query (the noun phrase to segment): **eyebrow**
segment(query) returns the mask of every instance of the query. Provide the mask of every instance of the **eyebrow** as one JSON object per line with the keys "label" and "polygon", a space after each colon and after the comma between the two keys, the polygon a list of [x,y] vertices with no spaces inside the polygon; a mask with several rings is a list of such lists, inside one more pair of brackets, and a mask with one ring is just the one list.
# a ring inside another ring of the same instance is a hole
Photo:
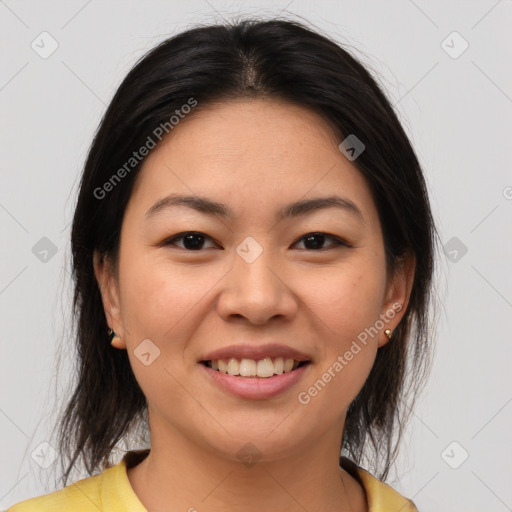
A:
{"label": "eyebrow", "polygon": [[[350,200],[337,195],[296,201],[285,206],[276,213],[276,221],[280,221],[287,218],[292,218],[308,214],[323,209],[335,207],[344,211],[350,214],[364,223],[364,217],[360,209]],[[235,216],[228,206],[205,197],[192,195],[187,195],[171,194],[157,202],[149,208],[145,215],[146,220],[158,213],[170,208],[178,206],[184,206],[195,210],[201,213],[209,215],[218,216],[228,219],[232,219]]]}

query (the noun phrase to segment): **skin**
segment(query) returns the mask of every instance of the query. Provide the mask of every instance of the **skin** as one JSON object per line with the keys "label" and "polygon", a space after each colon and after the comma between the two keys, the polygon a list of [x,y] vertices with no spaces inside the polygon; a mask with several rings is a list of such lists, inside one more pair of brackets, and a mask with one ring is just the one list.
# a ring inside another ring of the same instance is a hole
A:
{"label": "skin", "polygon": [[[367,510],[364,492],[355,479],[339,467],[338,459],[347,408],[367,380],[378,349],[389,341],[383,330],[395,328],[405,312],[414,276],[414,259],[406,259],[400,273],[386,275],[383,239],[379,217],[367,183],[358,170],[337,148],[340,142],[324,119],[304,108],[274,100],[262,99],[215,104],[191,113],[146,157],[123,218],[117,276],[111,263],[95,254],[94,266],[108,323],[116,331],[115,348],[127,350],[134,374],[147,399],[152,451],[142,463],[128,471],[128,478],[139,499],[150,512],[174,510],[224,511],[229,503],[231,510],[258,511],[264,510],[311,511]],[[277,341],[307,353],[314,361],[295,386],[271,400],[240,399],[211,383],[197,359],[213,350],[246,340],[256,344]],[[298,393],[308,389],[351,345],[358,335],[390,310],[393,304],[402,304],[402,308],[306,406],[297,401]],[[145,220],[146,210],[169,193],[197,194],[225,204],[235,213],[232,220],[209,216],[186,207],[173,207]],[[363,214],[363,221],[341,209],[329,208],[275,223],[274,215],[283,205],[302,199],[334,194],[353,200]],[[196,231],[207,235],[200,251],[186,250],[183,239],[165,247],[162,242],[183,231]],[[247,263],[235,250],[248,235],[254,238],[264,251],[253,263]],[[141,363],[133,352],[144,339],[149,339],[161,352],[148,367]],[[236,454],[248,441],[255,445],[262,458],[250,468],[242,464]],[[329,237],[317,248],[303,238],[312,232],[328,233],[349,242],[353,247],[338,245]]]}

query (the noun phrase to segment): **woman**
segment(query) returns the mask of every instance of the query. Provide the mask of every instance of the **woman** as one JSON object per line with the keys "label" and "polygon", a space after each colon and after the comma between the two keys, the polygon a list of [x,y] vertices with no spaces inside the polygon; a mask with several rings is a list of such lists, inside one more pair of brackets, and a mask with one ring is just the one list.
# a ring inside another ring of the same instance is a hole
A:
{"label": "woman", "polygon": [[[294,21],[250,21],[191,29],[161,43],[138,62],[119,87],[99,127],[86,162],[72,228],[79,378],[60,425],[60,452],[69,458],[61,490],[14,505],[10,512],[58,510],[90,511],[236,510],[415,511],[415,505],[383,482],[393,462],[409,408],[426,375],[431,344],[428,315],[437,236],[424,179],[415,153],[387,99],[367,70],[334,41]],[[129,451],[118,464],[110,460],[115,447],[138,432],[149,433],[149,448]],[[81,455],[90,477],[67,486],[68,475]]]}

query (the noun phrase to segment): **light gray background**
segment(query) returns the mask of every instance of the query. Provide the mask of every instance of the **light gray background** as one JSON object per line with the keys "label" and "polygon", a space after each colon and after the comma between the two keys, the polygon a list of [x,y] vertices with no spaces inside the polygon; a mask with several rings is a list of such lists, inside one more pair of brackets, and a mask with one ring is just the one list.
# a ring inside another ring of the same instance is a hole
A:
{"label": "light gray background", "polygon": [[[438,342],[432,374],[407,433],[401,456],[389,483],[415,501],[421,511],[512,511],[512,446],[510,439],[512,416],[511,355],[512,293],[511,258],[512,182],[511,165],[512,86],[511,1],[320,1],[247,2],[195,1],[26,1],[0,0],[0,148],[0,265],[1,360],[0,445],[0,510],[26,498],[53,491],[45,470],[35,461],[52,459],[49,434],[54,414],[69,380],[69,361],[59,362],[59,380],[53,377],[57,344],[67,337],[71,291],[69,276],[69,232],[79,175],[94,131],[115,90],[137,58],[165,38],[197,23],[208,23],[241,14],[302,16],[340,41],[355,46],[356,55],[376,70],[396,107],[424,167],[443,244],[451,241],[441,263],[437,285],[439,300]],[[30,47],[33,40],[41,46],[42,31],[47,31],[58,43],[58,49],[45,60]],[[45,236],[56,246],[57,252],[46,256],[32,248]],[[451,56],[462,48],[463,41],[452,35],[442,47],[442,42],[456,30],[470,46],[458,59]]]}

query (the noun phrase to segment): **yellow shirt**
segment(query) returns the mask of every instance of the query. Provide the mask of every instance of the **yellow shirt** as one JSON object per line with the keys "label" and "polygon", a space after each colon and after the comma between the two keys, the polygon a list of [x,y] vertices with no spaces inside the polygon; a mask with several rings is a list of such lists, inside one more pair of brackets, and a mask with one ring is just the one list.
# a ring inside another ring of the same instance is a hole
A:
{"label": "yellow shirt", "polygon": [[[130,484],[126,470],[141,461],[150,452],[147,450],[128,451],[118,464],[106,469],[102,473],[80,480],[61,489],[45,495],[25,500],[9,508],[6,512],[148,512],[138,498]],[[388,485],[380,481],[365,470],[342,456],[343,468],[358,480],[365,490],[369,507],[367,512],[418,512],[413,502],[405,498]]]}

